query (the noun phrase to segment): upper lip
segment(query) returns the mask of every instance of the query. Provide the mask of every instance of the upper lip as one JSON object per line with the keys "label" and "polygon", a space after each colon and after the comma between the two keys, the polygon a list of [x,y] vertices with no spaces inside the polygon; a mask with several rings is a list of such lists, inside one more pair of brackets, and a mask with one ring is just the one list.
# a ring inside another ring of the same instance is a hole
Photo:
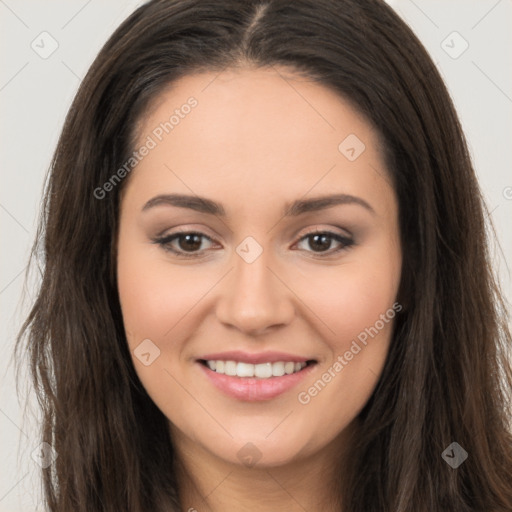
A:
{"label": "upper lip", "polygon": [[305,362],[313,360],[312,358],[303,357],[282,352],[273,352],[248,353],[241,351],[230,351],[226,352],[213,353],[202,356],[199,360],[216,360],[233,361],[254,364],[269,362]]}

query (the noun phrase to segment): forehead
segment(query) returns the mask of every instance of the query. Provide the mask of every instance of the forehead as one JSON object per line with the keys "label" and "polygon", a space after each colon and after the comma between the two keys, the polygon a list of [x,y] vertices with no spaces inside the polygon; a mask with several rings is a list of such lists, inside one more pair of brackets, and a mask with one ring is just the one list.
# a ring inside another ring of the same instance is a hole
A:
{"label": "forehead", "polygon": [[[273,140],[276,144],[284,142],[301,144],[304,140],[325,139],[325,145],[337,142],[341,135],[353,133],[375,146],[379,143],[377,134],[369,122],[339,94],[314,79],[305,77],[286,68],[271,67],[254,69],[230,69],[219,72],[205,72],[187,75],[174,82],[153,100],[145,115],[140,121],[141,131],[140,136],[144,136],[161,123],[169,120],[170,116],[192,97],[198,102],[190,116],[208,124],[195,131],[195,138],[205,143],[212,140],[216,143],[245,141],[252,136],[252,143],[263,142],[269,145]],[[173,136],[186,131],[186,127],[173,131]],[[339,150],[336,143],[334,149]]]}
{"label": "forehead", "polygon": [[[154,148],[136,167],[133,179],[157,193],[157,184],[170,188],[175,185],[186,193],[208,191],[223,197],[230,191],[234,199],[251,188],[253,194],[265,197],[271,188],[275,195],[285,195],[289,189],[294,199],[310,190],[314,193],[326,193],[342,186],[344,192],[361,192],[374,186],[387,187],[377,133],[361,114],[339,95],[315,81],[281,68],[258,69],[229,70],[188,75],[173,83],[155,99],[139,124],[137,148],[150,138],[155,142]],[[193,108],[186,107],[192,97],[195,104]]]}

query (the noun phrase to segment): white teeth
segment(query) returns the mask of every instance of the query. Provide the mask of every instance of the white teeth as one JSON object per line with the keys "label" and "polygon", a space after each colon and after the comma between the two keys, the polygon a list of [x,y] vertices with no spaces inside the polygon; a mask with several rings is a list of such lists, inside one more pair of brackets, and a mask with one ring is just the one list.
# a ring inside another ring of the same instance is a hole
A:
{"label": "white teeth", "polygon": [[305,367],[307,363],[281,362],[253,364],[232,361],[210,360],[206,362],[208,367],[212,370],[229,376],[246,377],[254,377],[262,379],[267,379],[273,377],[277,377],[294,373],[299,371]]}
{"label": "white teeth", "polygon": [[255,376],[261,379],[270,378],[272,375],[272,363],[261,363],[263,364],[259,364],[253,365],[255,369]]}
{"label": "white teeth", "polygon": [[283,376],[285,372],[284,365],[284,363],[282,362],[276,362],[272,364],[272,374],[275,376]]}
{"label": "white teeth", "polygon": [[284,366],[285,372],[286,374],[290,374],[294,372],[295,366],[296,365],[292,362],[286,362]]}
{"label": "white teeth", "polygon": [[236,375],[240,377],[253,377],[254,375],[255,370],[254,365],[241,362],[237,363],[236,371]]}
{"label": "white teeth", "polygon": [[237,363],[234,361],[225,361],[224,373],[229,376],[233,376],[237,375]]}

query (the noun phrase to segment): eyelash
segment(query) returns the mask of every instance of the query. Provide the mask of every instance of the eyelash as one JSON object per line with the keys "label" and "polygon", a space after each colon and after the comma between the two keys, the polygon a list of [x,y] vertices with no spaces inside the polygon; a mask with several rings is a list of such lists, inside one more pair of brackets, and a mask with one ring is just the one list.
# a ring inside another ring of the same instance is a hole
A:
{"label": "eyelash", "polygon": [[[201,252],[197,251],[193,253],[188,253],[171,248],[171,242],[187,235],[197,235],[210,241],[213,242],[211,238],[203,233],[195,231],[181,231],[176,233],[153,239],[153,242],[162,247],[165,251],[170,252],[184,258],[197,258],[202,256]],[[313,231],[306,234],[298,240],[299,242],[315,235],[326,235],[330,238],[342,244],[341,248],[321,252],[307,251],[312,253],[321,257],[331,256],[332,255],[348,249],[354,245],[354,240],[334,232],[326,231]]]}

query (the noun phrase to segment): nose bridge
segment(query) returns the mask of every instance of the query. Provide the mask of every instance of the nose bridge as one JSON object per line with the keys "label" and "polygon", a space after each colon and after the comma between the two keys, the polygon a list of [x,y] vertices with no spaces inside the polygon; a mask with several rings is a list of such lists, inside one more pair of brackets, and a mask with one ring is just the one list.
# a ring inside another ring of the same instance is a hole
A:
{"label": "nose bridge", "polygon": [[293,314],[293,305],[290,300],[288,290],[275,275],[275,270],[272,270],[274,259],[269,248],[264,248],[254,237],[247,237],[236,248],[236,254],[233,254],[233,262],[234,268],[225,284],[222,294],[222,298],[217,309],[217,316],[220,321],[226,324],[230,324],[244,331],[264,330],[269,327],[288,322]]}

